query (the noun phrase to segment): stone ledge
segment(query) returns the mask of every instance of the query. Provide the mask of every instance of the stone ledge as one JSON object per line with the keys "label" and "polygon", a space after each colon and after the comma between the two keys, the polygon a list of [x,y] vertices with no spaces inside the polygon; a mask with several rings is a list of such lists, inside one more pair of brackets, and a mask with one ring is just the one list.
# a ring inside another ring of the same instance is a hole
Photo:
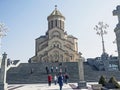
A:
{"label": "stone ledge", "polygon": [[78,87],[76,88],[87,88],[86,81],[79,81],[78,83]]}

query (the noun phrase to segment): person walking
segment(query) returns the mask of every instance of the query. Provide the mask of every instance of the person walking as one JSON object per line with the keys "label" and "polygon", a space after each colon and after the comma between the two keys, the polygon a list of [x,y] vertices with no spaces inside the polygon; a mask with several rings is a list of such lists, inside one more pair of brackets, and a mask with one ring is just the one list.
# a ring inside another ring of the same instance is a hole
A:
{"label": "person walking", "polygon": [[47,66],[46,65],[46,69],[45,67],[47,74],[49,74],[49,70]]}
{"label": "person walking", "polygon": [[58,71],[58,67],[56,65],[56,73]]}
{"label": "person walking", "polygon": [[57,81],[58,79],[56,75],[54,76],[54,80],[55,86],[57,83]]}
{"label": "person walking", "polygon": [[64,75],[64,80],[67,85],[68,81],[69,77],[67,73]]}
{"label": "person walking", "polygon": [[53,65],[51,68],[51,73],[53,73]]}
{"label": "person walking", "polygon": [[58,81],[60,89],[61,90],[62,90],[63,82],[63,77],[61,72],[58,78]]}
{"label": "person walking", "polygon": [[50,73],[48,76],[48,85],[51,86],[52,79],[52,75]]}
{"label": "person walking", "polygon": [[60,67],[60,71],[58,72],[62,73],[62,67]]}

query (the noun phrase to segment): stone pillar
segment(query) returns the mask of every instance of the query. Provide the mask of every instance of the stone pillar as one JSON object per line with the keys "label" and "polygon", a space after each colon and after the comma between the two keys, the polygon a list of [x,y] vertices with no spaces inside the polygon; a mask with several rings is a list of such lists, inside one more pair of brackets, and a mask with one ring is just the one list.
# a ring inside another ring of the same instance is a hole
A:
{"label": "stone pillar", "polygon": [[84,72],[83,65],[83,61],[81,57],[79,60],[78,58],[78,62],[79,74],[79,79],[80,81],[84,81]]}
{"label": "stone pillar", "polygon": [[78,64],[79,76],[78,88],[86,88],[86,81],[84,81],[84,68],[83,63],[84,59],[83,56],[82,58],[80,54],[78,61]]}
{"label": "stone pillar", "polygon": [[103,61],[105,71],[108,71],[109,69],[109,61],[110,59],[108,54],[106,53],[102,53],[101,57],[102,63]]}
{"label": "stone pillar", "polygon": [[120,71],[120,5],[119,5],[115,8],[117,9],[113,11],[113,15],[118,17],[118,23],[115,28],[114,31],[116,35],[116,39],[117,47],[118,55],[119,65],[118,66]]}
{"label": "stone pillar", "polygon": [[0,56],[0,67],[1,69],[2,58]]}
{"label": "stone pillar", "polygon": [[0,90],[8,90],[7,87],[6,79],[7,65],[7,54],[5,53],[4,52],[1,65],[0,78]]}

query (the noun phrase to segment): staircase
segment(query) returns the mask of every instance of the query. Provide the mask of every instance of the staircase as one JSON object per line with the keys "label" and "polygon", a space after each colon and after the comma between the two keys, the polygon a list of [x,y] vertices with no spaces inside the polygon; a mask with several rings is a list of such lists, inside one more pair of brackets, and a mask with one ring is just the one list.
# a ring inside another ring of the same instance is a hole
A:
{"label": "staircase", "polygon": [[[47,83],[47,76],[49,75],[47,75],[45,67],[47,66],[50,69],[53,65],[54,69],[54,71],[52,74],[51,72],[52,76],[59,74],[55,70],[56,65],[59,69],[61,67],[64,75],[65,73],[65,67],[67,67],[67,72],[69,75],[69,82],[73,83],[73,82],[77,83],[79,81],[78,68],[78,63],[76,62],[65,62],[61,64],[63,65],[61,66],[60,67],[60,63],[22,63],[17,67],[13,67],[8,70],[7,75],[7,83],[10,84],[25,84],[42,83]],[[84,62],[84,73],[85,81],[90,82],[95,82],[99,81],[99,79],[101,76],[102,74],[108,81],[113,75],[119,82],[120,80],[120,71],[98,71],[95,67],[91,66],[86,62]],[[33,69],[33,73],[31,73],[31,69]]]}
{"label": "staircase", "polygon": [[[61,63],[22,63],[17,67],[13,67],[8,70],[7,75],[7,83],[12,84],[23,84],[27,83],[25,84],[40,83],[47,83],[47,76],[49,75],[47,75],[45,67],[47,66],[50,69],[53,65],[54,69],[54,71],[55,72],[51,73],[54,78],[55,73],[56,74],[57,74],[59,73],[55,71],[55,69],[56,65],[59,69],[61,66],[62,70],[62,73],[65,74],[65,67],[67,68],[67,72],[70,78],[69,77],[69,82],[76,82],[77,79],[78,81],[78,68],[77,68],[78,66],[76,62],[66,62],[62,63],[62,66],[58,65]],[[31,68],[33,72],[31,74]]]}
{"label": "staircase", "polygon": [[94,66],[90,66],[86,61],[84,64],[84,71],[85,77],[85,81],[90,82],[98,82],[100,78],[102,75],[108,80],[113,76],[119,81],[120,81],[120,71],[98,71]]}

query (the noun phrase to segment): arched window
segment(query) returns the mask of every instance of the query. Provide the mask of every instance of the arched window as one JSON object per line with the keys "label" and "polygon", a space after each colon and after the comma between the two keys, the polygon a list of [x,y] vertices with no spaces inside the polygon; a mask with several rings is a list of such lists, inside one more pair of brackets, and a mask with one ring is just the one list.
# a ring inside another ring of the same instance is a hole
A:
{"label": "arched window", "polygon": [[55,41],[52,43],[52,47],[56,47],[61,48],[61,43],[57,41]]}
{"label": "arched window", "polygon": [[55,20],[55,25],[57,28],[57,20]]}
{"label": "arched window", "polygon": [[53,21],[51,21],[51,28],[53,28]]}
{"label": "arched window", "polygon": [[57,47],[60,48],[59,44],[57,44]]}
{"label": "arched window", "polygon": [[62,26],[61,23],[61,19],[60,21],[60,30]]}
{"label": "arched window", "polygon": [[58,31],[55,31],[52,33],[52,37],[59,37],[60,39],[61,35]]}

